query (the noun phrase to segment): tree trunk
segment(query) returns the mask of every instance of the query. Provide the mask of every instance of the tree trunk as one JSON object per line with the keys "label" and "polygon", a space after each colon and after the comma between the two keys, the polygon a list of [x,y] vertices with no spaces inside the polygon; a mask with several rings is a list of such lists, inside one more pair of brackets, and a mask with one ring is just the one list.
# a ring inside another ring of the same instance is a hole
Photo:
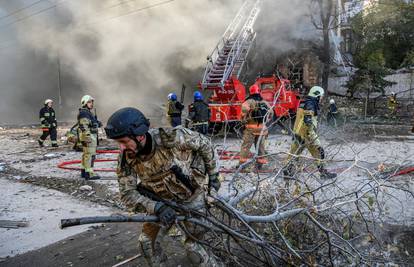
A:
{"label": "tree trunk", "polygon": [[331,59],[330,41],[329,30],[329,25],[324,25],[323,34],[323,54],[324,52],[323,61],[322,82],[322,86],[325,90],[326,96],[328,95],[328,81],[330,73]]}

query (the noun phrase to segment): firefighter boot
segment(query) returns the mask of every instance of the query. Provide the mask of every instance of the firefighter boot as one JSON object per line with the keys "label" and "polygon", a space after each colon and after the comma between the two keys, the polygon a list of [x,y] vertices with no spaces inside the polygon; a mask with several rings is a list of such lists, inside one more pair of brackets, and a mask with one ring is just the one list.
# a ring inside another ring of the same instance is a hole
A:
{"label": "firefighter boot", "polygon": [[40,147],[44,147],[43,141],[39,140],[38,139],[38,143]]}
{"label": "firefighter boot", "polygon": [[52,146],[53,147],[57,148],[58,146],[58,144],[57,143],[53,143]]}
{"label": "firefighter boot", "polygon": [[320,176],[323,179],[333,179],[337,177],[337,175],[338,174],[329,172],[324,168],[319,168]]}
{"label": "firefighter boot", "polygon": [[93,173],[85,171],[85,180],[97,180],[101,179],[101,177]]}

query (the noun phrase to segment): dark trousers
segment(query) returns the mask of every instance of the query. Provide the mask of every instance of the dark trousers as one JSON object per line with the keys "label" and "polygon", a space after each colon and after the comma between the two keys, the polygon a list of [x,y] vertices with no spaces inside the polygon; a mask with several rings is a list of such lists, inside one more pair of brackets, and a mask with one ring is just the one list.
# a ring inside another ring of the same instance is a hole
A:
{"label": "dark trousers", "polygon": [[181,117],[175,116],[174,117],[170,117],[170,122],[172,127],[174,127],[178,126],[182,124],[181,119]]}
{"label": "dark trousers", "polygon": [[53,145],[53,143],[57,143],[57,129],[54,127],[50,128],[49,127],[48,131],[43,131],[43,133],[40,137],[40,141],[43,143],[49,135]]}
{"label": "dark trousers", "polygon": [[204,135],[207,135],[208,131],[208,125],[207,123],[205,124],[195,125],[194,128],[196,131]]}

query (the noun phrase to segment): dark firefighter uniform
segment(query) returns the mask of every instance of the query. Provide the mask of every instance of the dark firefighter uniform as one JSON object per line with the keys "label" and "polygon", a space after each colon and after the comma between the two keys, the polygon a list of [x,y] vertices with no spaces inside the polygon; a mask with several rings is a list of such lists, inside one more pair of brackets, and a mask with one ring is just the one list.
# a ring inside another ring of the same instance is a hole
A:
{"label": "dark firefighter uniform", "polygon": [[[293,143],[292,143],[287,161],[287,166],[284,170],[284,176],[293,176],[293,164],[292,159],[293,155],[300,155],[303,151],[306,148],[317,161],[317,166],[322,178],[332,178],[336,177],[336,174],[328,172],[324,167],[323,161],[325,158],[325,153],[322,147],[318,136],[316,132],[318,123],[319,103],[319,97],[310,96],[306,96],[305,100],[300,105],[297,111],[297,113],[293,131],[295,135]],[[316,87],[322,89],[322,97],[323,95],[323,89],[319,87]],[[297,158],[294,159],[296,162]]]}
{"label": "dark firefighter uniform", "polygon": [[99,177],[93,172],[93,168],[94,162],[96,155],[98,132],[98,128],[102,126],[101,122],[97,120],[96,116],[86,107],[79,108],[78,121],[78,133],[79,139],[82,144],[83,150],[81,166],[82,164],[82,176],[86,179],[98,179]]}
{"label": "dark firefighter uniform", "polygon": [[43,132],[38,141],[39,145],[42,147],[44,144],[44,142],[49,135],[51,140],[52,147],[57,147],[57,121],[55,117],[55,112],[53,108],[48,106],[46,103],[45,106],[40,110],[39,115],[41,126],[42,132]]}
{"label": "dark firefighter uniform", "polygon": [[189,107],[189,119],[190,119],[192,123],[192,127],[198,132],[203,134],[206,135],[208,131],[208,127],[209,113],[210,115],[208,104],[206,103],[202,100],[195,100]]}
{"label": "dark firefighter uniform", "polygon": [[258,148],[258,157],[256,161],[260,166],[268,163],[267,158],[263,155],[266,155],[265,144],[268,133],[266,123],[258,121],[255,117],[254,112],[262,105],[266,106],[267,108],[268,115],[265,116],[272,119],[273,113],[267,102],[263,100],[259,93],[251,94],[242,105],[242,120],[245,124],[245,128],[243,132],[243,139],[241,147],[240,158],[240,164],[246,163],[250,158],[250,149],[253,144]]}

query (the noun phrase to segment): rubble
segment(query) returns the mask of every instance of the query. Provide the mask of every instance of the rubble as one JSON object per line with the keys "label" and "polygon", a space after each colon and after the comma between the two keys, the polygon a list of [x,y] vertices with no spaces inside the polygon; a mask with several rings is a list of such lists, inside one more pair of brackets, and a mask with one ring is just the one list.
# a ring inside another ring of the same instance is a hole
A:
{"label": "rubble", "polygon": [[[80,153],[70,151],[64,153],[60,152],[46,153],[41,149],[36,147],[36,143],[23,140],[8,139],[6,135],[0,135],[0,144],[8,144],[0,150],[0,160],[7,168],[3,171],[4,177],[27,186],[34,185],[56,190],[52,193],[36,193],[39,198],[51,198],[60,197],[59,191],[67,197],[71,195],[73,199],[79,199],[87,204],[96,203],[111,208],[116,208],[118,212],[123,209],[119,199],[115,173],[102,173],[105,179],[114,179],[95,181],[91,182],[80,179],[80,172],[56,169],[58,163],[65,160],[80,159]],[[358,149],[359,157],[367,162],[365,166],[379,171],[383,170],[387,171],[390,167],[400,164],[414,164],[411,157],[414,145],[409,138],[403,138],[406,133],[394,127],[387,127],[366,125],[355,127],[349,127],[350,131],[336,130],[322,127],[322,142],[327,146],[327,155],[335,160],[345,162],[339,167],[344,168],[350,164],[344,164],[353,159],[354,151]],[[289,150],[291,136],[280,134],[276,131],[269,136],[268,141],[269,153],[276,153]],[[236,151],[240,149],[240,140],[230,136],[223,145],[221,137],[215,141],[217,146],[224,146],[229,150]],[[337,184],[345,189],[351,186],[358,180],[340,176]],[[389,221],[394,218],[402,218],[404,217],[396,215],[399,210],[393,205],[384,218]],[[79,217],[78,208],[69,208],[66,215],[60,217]],[[274,166],[279,166],[285,156],[276,154],[271,161]],[[238,163],[234,161],[222,161],[221,166],[230,169]],[[59,212],[59,207],[46,205],[47,207],[46,213],[52,213]],[[410,181],[410,176],[395,178],[395,183]],[[414,212],[411,208],[405,211],[404,218],[410,218]],[[25,188],[16,192],[16,197],[27,195]],[[400,198],[401,204],[408,207],[411,202],[407,199]],[[103,163],[102,167],[115,168],[114,163]],[[409,219],[405,221],[391,220],[394,223],[410,223]],[[394,136],[402,138],[390,139],[380,138],[383,136]],[[10,153],[10,146],[14,146],[17,153]],[[359,173],[353,178],[363,178],[363,174]],[[47,217],[37,219],[42,222],[47,221]],[[366,198],[368,204],[374,202]],[[66,147],[61,149],[67,151],[70,147]],[[109,158],[112,155],[104,155]]]}
{"label": "rubble", "polygon": [[92,187],[88,185],[84,185],[80,187],[79,186],[79,190],[84,191],[92,191]]}

